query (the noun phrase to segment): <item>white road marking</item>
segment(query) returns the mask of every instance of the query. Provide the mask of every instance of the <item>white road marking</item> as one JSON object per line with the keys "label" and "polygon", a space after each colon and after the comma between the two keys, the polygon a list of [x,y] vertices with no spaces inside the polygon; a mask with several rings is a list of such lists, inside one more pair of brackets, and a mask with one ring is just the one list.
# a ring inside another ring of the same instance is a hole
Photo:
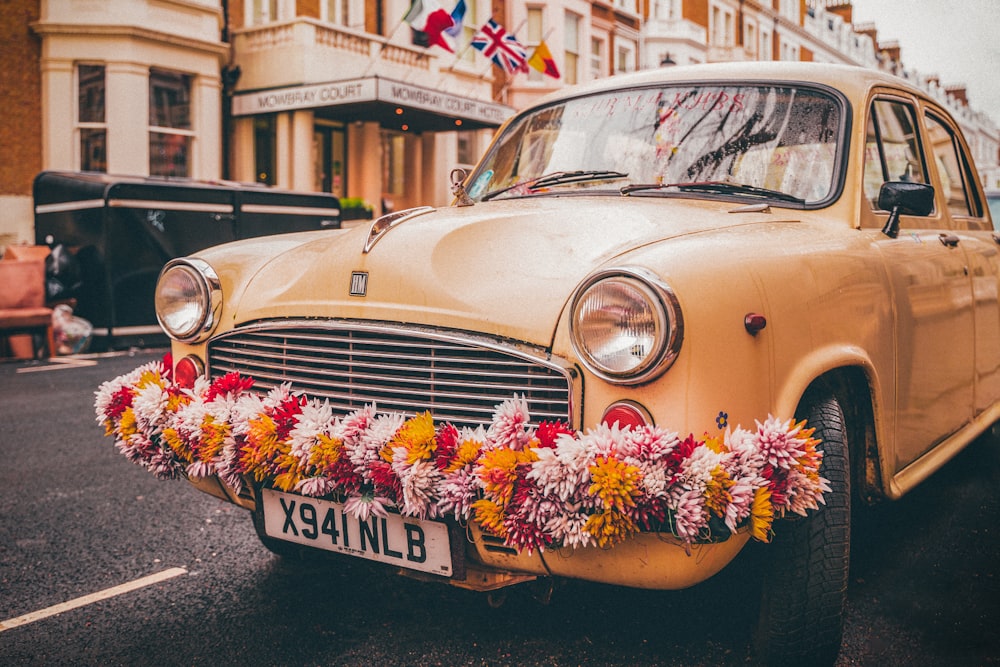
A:
{"label": "white road marking", "polygon": [[102,600],[107,599],[169,579],[187,573],[187,569],[178,567],[169,569],[123,584],[26,614],[21,616],[4,621],[0,621],[0,632],[24,625]]}
{"label": "white road marking", "polygon": [[53,357],[48,360],[50,365],[46,366],[27,366],[17,369],[17,373],[40,373],[43,371],[60,371],[66,368],[81,368],[85,366],[96,366],[97,362],[92,359],[76,359]]}

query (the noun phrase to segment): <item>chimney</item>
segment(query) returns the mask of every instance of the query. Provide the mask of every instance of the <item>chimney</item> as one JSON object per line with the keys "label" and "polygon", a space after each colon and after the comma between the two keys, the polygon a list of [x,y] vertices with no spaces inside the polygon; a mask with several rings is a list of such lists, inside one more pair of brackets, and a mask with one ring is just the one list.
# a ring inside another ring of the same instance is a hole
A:
{"label": "chimney", "polygon": [[891,40],[879,45],[878,43],[877,48],[878,52],[883,53],[892,63],[901,63],[901,48],[897,40]]}
{"label": "chimney", "polygon": [[843,0],[826,0],[825,10],[841,17],[846,24],[853,24],[853,11],[852,2]]}
{"label": "chimney", "polygon": [[965,84],[957,84],[944,87],[947,95],[955,100],[963,106],[968,106],[968,100],[966,86]]}

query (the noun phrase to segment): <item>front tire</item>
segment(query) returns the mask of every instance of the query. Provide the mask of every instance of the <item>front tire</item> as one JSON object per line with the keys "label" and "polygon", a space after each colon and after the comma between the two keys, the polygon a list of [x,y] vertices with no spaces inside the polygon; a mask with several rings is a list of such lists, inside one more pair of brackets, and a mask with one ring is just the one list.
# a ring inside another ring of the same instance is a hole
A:
{"label": "front tire", "polygon": [[820,475],[830,481],[831,491],[824,494],[825,504],[805,517],[784,521],[777,527],[773,543],[765,548],[764,576],[759,622],[755,638],[755,653],[762,663],[770,665],[834,665],[841,644],[844,608],[848,578],[850,546],[851,484],[848,444],[843,412],[836,398],[825,394],[805,397],[798,417],[807,419],[807,427],[813,427],[823,453]]}

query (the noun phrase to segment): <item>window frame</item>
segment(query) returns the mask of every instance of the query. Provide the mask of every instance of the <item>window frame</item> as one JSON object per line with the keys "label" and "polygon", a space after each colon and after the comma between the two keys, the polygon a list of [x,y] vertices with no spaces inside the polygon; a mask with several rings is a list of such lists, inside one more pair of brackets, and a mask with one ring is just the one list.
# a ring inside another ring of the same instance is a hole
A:
{"label": "window frame", "polygon": [[[90,171],[107,173],[108,165],[108,135],[107,112],[107,66],[103,63],[95,63],[81,62],[76,64],[74,71],[77,95],[77,103],[75,107],[75,129],[74,127],[76,153],[74,157],[77,168],[81,171]],[[100,111],[101,120],[82,120],[81,106],[83,102],[83,78],[80,70],[85,67],[92,68],[100,68],[101,72]],[[103,136],[103,157],[96,160],[96,167],[92,165],[85,149],[91,145],[89,139],[85,144],[84,135],[96,137]]]}

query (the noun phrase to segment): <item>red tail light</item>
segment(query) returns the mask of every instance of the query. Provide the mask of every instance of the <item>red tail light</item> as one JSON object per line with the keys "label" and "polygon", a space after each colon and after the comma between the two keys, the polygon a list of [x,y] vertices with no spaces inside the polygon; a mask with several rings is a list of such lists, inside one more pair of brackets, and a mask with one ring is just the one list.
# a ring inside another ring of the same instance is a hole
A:
{"label": "red tail light", "polygon": [[629,427],[633,428],[652,423],[652,419],[646,410],[637,404],[629,402],[620,402],[611,405],[606,409],[602,418],[602,423],[612,427],[616,423],[622,428]]}
{"label": "red tail light", "polygon": [[204,364],[196,357],[188,355],[177,362],[174,372],[174,377],[177,384],[184,388],[192,388],[197,380],[204,372]]}

